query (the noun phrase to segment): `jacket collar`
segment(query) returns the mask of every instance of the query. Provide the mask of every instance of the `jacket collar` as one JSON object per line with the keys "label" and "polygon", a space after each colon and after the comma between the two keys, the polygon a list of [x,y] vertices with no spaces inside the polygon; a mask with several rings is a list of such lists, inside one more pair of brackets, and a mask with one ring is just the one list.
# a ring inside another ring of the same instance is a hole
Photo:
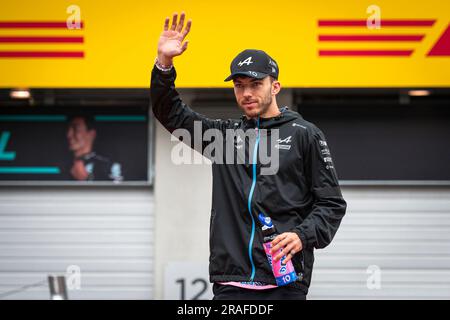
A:
{"label": "jacket collar", "polygon": [[[280,108],[280,114],[276,116],[268,118],[259,118],[259,128],[267,129],[280,126],[284,123],[291,121],[298,118],[299,114],[294,112],[290,111],[288,107],[284,106],[285,107]],[[257,118],[252,118],[248,119],[244,114],[241,118],[243,125],[244,130],[257,127]]]}

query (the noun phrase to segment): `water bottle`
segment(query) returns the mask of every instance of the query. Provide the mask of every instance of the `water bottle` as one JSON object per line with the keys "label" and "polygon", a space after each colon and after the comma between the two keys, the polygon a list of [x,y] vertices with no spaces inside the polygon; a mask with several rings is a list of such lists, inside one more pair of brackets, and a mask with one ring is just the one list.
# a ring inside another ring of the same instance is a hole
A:
{"label": "water bottle", "polygon": [[[284,261],[286,258],[285,254],[279,261],[273,262],[273,258],[270,252],[271,248],[271,241],[279,234],[276,230],[272,222],[271,218],[264,215],[265,214],[260,213],[258,217],[262,225],[262,233],[264,237],[263,242],[263,246],[270,265],[272,269],[274,276],[276,280],[277,286],[283,286],[293,282],[297,280],[298,278],[291,260],[285,264]],[[281,252],[281,248],[275,255]]]}

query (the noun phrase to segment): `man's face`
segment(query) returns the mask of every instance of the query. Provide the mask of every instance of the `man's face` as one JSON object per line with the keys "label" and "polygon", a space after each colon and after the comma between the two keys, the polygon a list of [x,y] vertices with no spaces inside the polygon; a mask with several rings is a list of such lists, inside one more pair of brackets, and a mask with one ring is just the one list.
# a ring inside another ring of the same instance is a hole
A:
{"label": "man's face", "polygon": [[91,152],[93,142],[95,138],[96,133],[94,129],[88,130],[85,120],[81,117],[76,117],[70,122],[67,133],[67,137],[69,145],[69,149],[74,152],[81,151]]}
{"label": "man's face", "polygon": [[244,112],[247,117],[252,118],[265,113],[269,108],[272,102],[274,93],[273,86],[276,81],[272,82],[269,76],[262,79],[257,79],[249,77],[237,77],[233,79],[235,96],[240,109]]}

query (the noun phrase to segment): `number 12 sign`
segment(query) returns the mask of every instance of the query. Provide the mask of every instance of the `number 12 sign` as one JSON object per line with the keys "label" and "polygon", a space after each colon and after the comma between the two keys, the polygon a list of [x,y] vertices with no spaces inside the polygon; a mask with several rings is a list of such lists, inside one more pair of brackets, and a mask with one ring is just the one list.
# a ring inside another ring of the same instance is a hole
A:
{"label": "number 12 sign", "polygon": [[208,263],[186,262],[170,262],[165,269],[164,299],[169,300],[212,300],[212,286],[209,281],[208,268]]}

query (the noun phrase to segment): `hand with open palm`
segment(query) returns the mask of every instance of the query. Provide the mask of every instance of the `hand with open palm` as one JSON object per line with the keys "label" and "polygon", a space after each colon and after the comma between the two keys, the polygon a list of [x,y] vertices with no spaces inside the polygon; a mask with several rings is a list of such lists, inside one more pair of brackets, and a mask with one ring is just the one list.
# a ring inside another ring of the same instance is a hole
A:
{"label": "hand with open palm", "polygon": [[187,49],[188,41],[183,41],[189,32],[192,22],[193,21],[189,20],[184,28],[185,14],[186,13],[182,12],[179,21],[177,21],[178,16],[177,12],[173,14],[172,24],[169,30],[169,24],[170,18],[165,18],[164,29],[160,36],[158,44],[158,62],[166,66],[172,65],[174,57],[180,55]]}

